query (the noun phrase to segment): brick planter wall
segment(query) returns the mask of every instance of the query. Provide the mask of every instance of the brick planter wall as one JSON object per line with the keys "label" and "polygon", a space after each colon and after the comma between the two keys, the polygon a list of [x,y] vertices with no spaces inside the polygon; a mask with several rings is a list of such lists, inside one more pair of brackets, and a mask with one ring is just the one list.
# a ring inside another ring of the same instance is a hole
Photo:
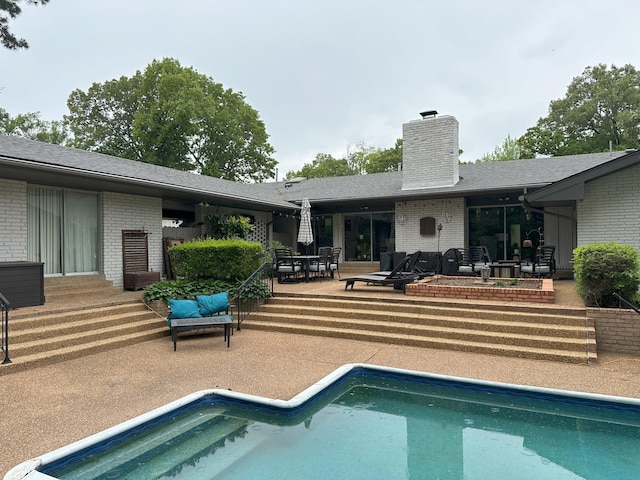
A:
{"label": "brick planter wall", "polygon": [[[439,277],[430,277],[418,282],[406,285],[406,295],[452,299],[498,301],[554,304],[554,291],[552,279],[542,279],[542,285],[541,289],[534,289],[511,287],[484,287],[463,286],[443,285],[432,283]],[[539,280],[520,279],[519,282],[538,282]],[[468,280],[470,277],[463,277]]]}
{"label": "brick planter wall", "polygon": [[626,353],[636,355],[640,355],[640,316],[634,311],[630,309],[608,308],[587,308],[587,316],[594,322],[596,331],[596,338],[598,350],[620,353]]}

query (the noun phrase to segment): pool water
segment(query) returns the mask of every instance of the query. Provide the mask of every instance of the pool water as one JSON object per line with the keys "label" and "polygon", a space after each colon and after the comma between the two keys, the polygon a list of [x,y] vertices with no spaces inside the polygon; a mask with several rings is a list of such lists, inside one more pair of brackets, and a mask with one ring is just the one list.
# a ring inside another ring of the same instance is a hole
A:
{"label": "pool water", "polygon": [[284,409],[271,404],[215,395],[207,395],[127,431],[42,466],[37,471],[59,479],[258,479],[320,479],[335,478],[364,479],[554,479],[640,479],[640,402],[623,403],[536,390],[470,382],[457,379],[356,368],[294,408]]}

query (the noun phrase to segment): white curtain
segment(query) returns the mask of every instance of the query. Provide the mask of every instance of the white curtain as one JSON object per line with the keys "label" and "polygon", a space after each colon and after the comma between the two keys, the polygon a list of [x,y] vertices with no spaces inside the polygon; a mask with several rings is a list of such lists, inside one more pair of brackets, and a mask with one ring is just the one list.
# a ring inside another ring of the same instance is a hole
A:
{"label": "white curtain", "polygon": [[44,262],[44,274],[56,274],[94,272],[98,272],[98,194],[30,186],[28,190],[29,203],[28,208],[28,261]]}
{"label": "white curtain", "polygon": [[98,200],[96,194],[71,191],[65,191],[64,229],[64,248],[63,252],[64,264],[64,273],[98,272],[98,257],[97,253],[98,237]]}
{"label": "white curtain", "polygon": [[29,187],[28,192],[28,261],[44,262],[44,274],[62,273],[62,234],[63,192],[59,190],[35,187]]}

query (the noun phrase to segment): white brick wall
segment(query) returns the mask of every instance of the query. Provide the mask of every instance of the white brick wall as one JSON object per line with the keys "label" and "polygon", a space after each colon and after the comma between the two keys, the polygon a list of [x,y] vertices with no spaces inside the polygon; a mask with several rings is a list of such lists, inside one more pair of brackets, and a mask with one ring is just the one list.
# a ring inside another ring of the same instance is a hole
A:
{"label": "white brick wall", "polygon": [[[446,200],[429,200],[409,202],[396,202],[395,207],[396,251],[413,252],[417,250],[426,251],[439,251],[443,252],[450,248],[459,248],[465,246],[464,234],[465,228],[465,210],[463,197]],[[421,217],[432,217],[436,219],[436,224],[441,223],[443,227],[441,231],[438,246],[438,234],[431,236],[420,236],[420,221]],[[448,224],[445,217],[449,219]]]}
{"label": "white brick wall", "polygon": [[1,227],[0,232],[0,261],[27,261],[27,186],[26,182],[0,179],[0,223]]}
{"label": "white brick wall", "polygon": [[640,165],[634,166],[587,183],[585,187],[585,200],[577,202],[577,242],[579,246],[595,243],[606,243],[611,241],[632,246],[640,253]]}
{"label": "white brick wall", "polygon": [[103,272],[108,280],[113,281],[114,286],[123,287],[122,230],[137,230],[144,227],[149,233],[148,239],[149,251],[149,270],[162,272],[163,264],[162,229],[162,203],[160,198],[146,197],[107,192],[103,192],[101,197],[103,221]]}
{"label": "white brick wall", "polygon": [[459,180],[459,163],[458,159],[459,149],[459,128],[457,120],[452,116],[442,116],[438,117],[422,119],[403,124],[403,177],[402,190],[456,185]]}

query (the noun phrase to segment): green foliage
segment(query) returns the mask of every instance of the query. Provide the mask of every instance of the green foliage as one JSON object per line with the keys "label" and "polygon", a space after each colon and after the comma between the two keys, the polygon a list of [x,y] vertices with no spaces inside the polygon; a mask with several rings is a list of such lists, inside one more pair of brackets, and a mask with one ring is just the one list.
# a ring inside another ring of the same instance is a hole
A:
{"label": "green foliage", "polygon": [[231,284],[225,281],[208,279],[210,280],[177,280],[158,282],[146,287],[143,293],[143,299],[147,301],[159,300],[166,301],[169,299],[180,299],[195,298],[196,295],[205,294],[212,294],[226,291],[231,289]]}
{"label": "green foliage", "polygon": [[336,159],[331,155],[322,153],[318,153],[315,158],[310,164],[306,163],[300,171],[290,171],[285,175],[284,179],[289,180],[293,178],[322,178],[353,175],[356,174],[350,168],[346,159]]}
{"label": "green foliage", "polygon": [[62,145],[66,145],[69,137],[69,132],[63,121],[45,121],[40,118],[40,114],[38,112],[22,114],[12,117],[4,109],[0,108],[0,133],[8,135],[18,136],[47,143]]}
{"label": "green foliage", "polygon": [[[9,19],[14,20],[22,11],[18,4],[22,2],[22,0],[0,0],[0,42],[2,46],[10,50],[25,49],[30,48],[26,40],[15,37],[9,30]],[[25,0],[26,4],[37,5],[46,5],[50,0]]]}
{"label": "green foliage", "polygon": [[502,145],[496,147],[492,153],[486,154],[476,161],[476,163],[498,162],[503,161],[517,160],[523,158],[522,153],[523,150],[517,140],[509,136],[508,134]]}
{"label": "green foliage", "polygon": [[365,171],[368,174],[398,171],[398,164],[402,164],[403,158],[403,139],[397,139],[394,147],[386,149],[378,149],[368,154],[366,158]]}
{"label": "green foliage", "polygon": [[166,58],[161,61],[154,61],[142,72],[138,72],[131,78],[123,77],[100,84],[94,83],[87,92],[76,90],[72,92],[67,102],[70,113],[66,118],[74,135],[74,147],[168,167],[236,181],[263,181],[274,176],[276,162],[271,156],[274,150],[269,143],[264,123],[260,120],[258,112],[246,103],[243,95],[233,91],[190,68],[182,67],[177,60]]}
{"label": "green foliage", "polygon": [[394,147],[387,149],[378,149],[366,145],[363,140],[354,148],[348,147],[346,158],[336,159],[331,154],[318,153],[313,161],[305,164],[301,170],[288,172],[283,179],[288,180],[295,178],[322,178],[387,172],[396,171],[402,162],[402,139],[397,139]]}
{"label": "green foliage", "polygon": [[547,117],[542,118],[518,140],[524,158],[532,158],[538,155],[548,155],[555,156],[608,151],[610,142],[614,150],[636,149],[640,148],[640,74],[631,64],[618,68],[612,65],[609,70],[605,64],[592,67],[587,67],[581,76],[575,77],[568,87],[565,98],[551,101]]}
{"label": "green foliage", "polygon": [[204,219],[205,226],[207,230],[207,234],[214,239],[229,239],[234,238],[245,239],[254,229],[250,222],[249,218],[241,215],[235,214],[224,213],[222,214],[213,214],[207,215]]}
{"label": "green foliage", "polygon": [[264,257],[264,249],[260,243],[236,239],[215,240],[214,238],[189,242],[169,248],[169,255],[177,277],[194,280],[199,279],[211,279],[224,280],[232,283],[246,279],[261,265]]}
{"label": "green foliage", "polygon": [[170,299],[194,299],[198,295],[206,295],[229,291],[229,296],[233,299],[238,298],[244,300],[268,298],[271,293],[267,284],[258,280],[243,290],[242,295],[238,296],[236,292],[242,282],[236,282],[232,283],[220,280],[174,280],[168,281],[157,282],[146,287],[143,293],[143,299],[146,301],[167,301]]}
{"label": "green foliage", "polygon": [[639,260],[637,251],[631,246],[617,244],[612,242],[605,244],[599,243],[582,246],[575,249],[573,253],[574,266],[577,290],[587,306],[609,307],[617,305],[617,300],[611,295],[616,292],[631,302],[635,302],[639,299],[638,292],[640,283]]}

